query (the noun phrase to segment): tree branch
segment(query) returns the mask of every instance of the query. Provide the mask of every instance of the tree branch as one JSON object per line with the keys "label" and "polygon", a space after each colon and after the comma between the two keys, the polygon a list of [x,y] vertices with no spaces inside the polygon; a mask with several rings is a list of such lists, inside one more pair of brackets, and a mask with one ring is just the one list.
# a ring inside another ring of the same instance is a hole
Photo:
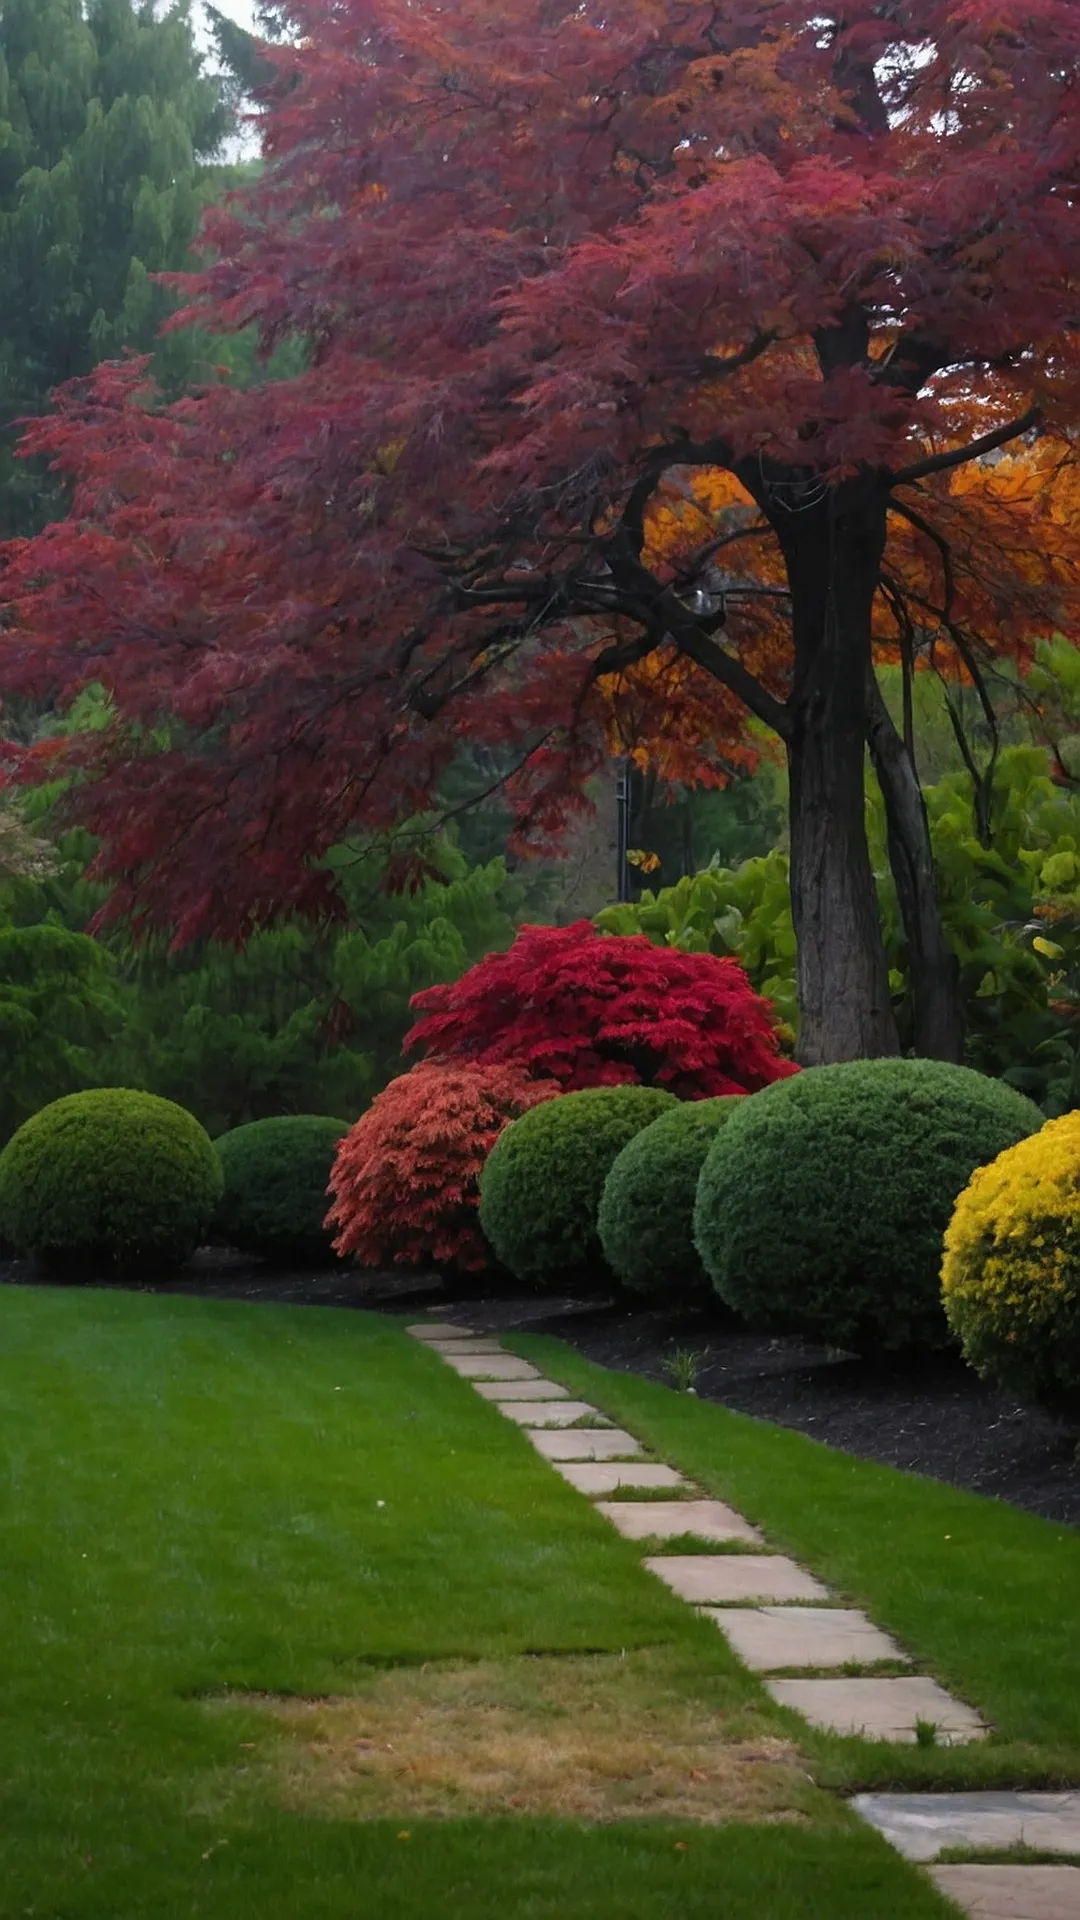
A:
{"label": "tree branch", "polygon": [[[666,471],[676,465],[731,465],[733,457],[727,443],[717,438],[700,444],[681,436],[665,444],[646,450],[646,464],[631,488],[620,518],[621,529],[633,545],[635,554],[639,557],[644,543],[644,519],[649,500]],[[733,361],[742,356],[732,356]]]}
{"label": "tree branch", "polygon": [[906,503],[893,502],[891,508],[932,542],[939,554],[942,566],[944,593],[942,617],[946,622],[951,620],[955,591],[955,578],[951,545],[942,533],[915,508]]}
{"label": "tree branch", "polygon": [[694,615],[683,605],[672,589],[662,587],[624,540],[617,538],[610,547],[612,571],[617,583],[639,607],[636,617],[648,626],[657,626],[679,651],[737,696],[758,718],[784,738],[790,737],[791,719],[786,705],[774,697],[737,659],[714,642]]}
{"label": "tree branch", "polygon": [[776,334],[770,331],[756,333],[742,349],[725,356],[706,355],[694,364],[694,371],[704,378],[725,377],[754,362],[775,342]]}
{"label": "tree branch", "polygon": [[909,484],[936,473],[948,471],[977,459],[1019,437],[1037,425],[1041,417],[1040,409],[1032,407],[1024,415],[970,443],[967,447],[929,457],[889,476],[890,487]]}
{"label": "tree branch", "polygon": [[601,650],[590,663],[590,680],[594,681],[602,677],[623,671],[627,667],[637,664],[662,643],[664,636],[663,628],[657,623],[650,623],[630,641],[614,642]]}
{"label": "tree branch", "polygon": [[[955,593],[955,575],[952,550],[946,538],[920,512],[904,504],[893,502],[893,509],[930,540],[940,555],[943,577],[943,606],[939,609],[912,588],[910,598],[944,628],[957,652],[974,686],[990,737],[990,751],[986,768],[979,769],[945,680],[933,659],[933,640],[931,644],[931,660],[940,681],[951,726],[973,783],[973,802],[977,835],[984,848],[992,844],[993,781],[1000,749],[1000,732],[997,715],[972,645],[967,635],[952,616]],[[898,584],[889,581],[890,588],[899,595]]]}
{"label": "tree branch", "polygon": [[680,607],[678,615],[668,621],[668,630],[677,649],[737,696],[757,717],[785,740],[791,737],[792,723],[787,706],[772,695],[734,656],[727,653],[714,641],[700,631],[692,616]]}

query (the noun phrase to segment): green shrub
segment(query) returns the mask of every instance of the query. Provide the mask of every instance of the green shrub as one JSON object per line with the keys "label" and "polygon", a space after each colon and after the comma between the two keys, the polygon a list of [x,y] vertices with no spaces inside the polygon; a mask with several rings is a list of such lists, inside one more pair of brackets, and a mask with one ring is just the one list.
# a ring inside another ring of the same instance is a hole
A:
{"label": "green shrub", "polygon": [[519,1279],[553,1291],[590,1278],[612,1279],[603,1262],[596,1221],[604,1183],[614,1159],[629,1140],[675,1103],[673,1096],[659,1089],[626,1085],[582,1090],[557,1097],[528,1111],[504,1130],[489,1155],[481,1177],[480,1224],[499,1261]]}
{"label": "green shrub", "polygon": [[1022,1095],[969,1069],[923,1060],[885,1059],[812,1068],[743,1102],[713,1143],[702,1171],[695,1210],[695,1237],[706,1268],[724,1301],[760,1327],[800,1333],[857,1352],[892,1351],[943,1346],[949,1341],[939,1284],[942,1238],[957,1196],[976,1168],[1040,1127],[1043,1115]]}
{"label": "green shrub", "polygon": [[224,1175],[224,1190],[215,1221],[215,1237],[231,1246],[278,1265],[330,1263],[334,1259],[330,1234],[323,1225],[331,1202],[327,1191],[338,1144],[348,1129],[342,1120],[319,1115],[291,1115],[251,1122],[230,1131],[215,1142]]}
{"label": "green shrub", "polygon": [[682,1103],[642,1128],[617,1155],[605,1182],[598,1214],[598,1233],[606,1262],[625,1285],[662,1301],[707,1299],[712,1290],[693,1239],[693,1214],[699,1174],[716,1134],[734,1112],[742,1096],[734,1095]]}
{"label": "green shrub", "polygon": [[971,1365],[982,1375],[1070,1417],[1080,1413],[1080,1112],[1074,1111],[1050,1123],[977,1171],[959,1197],[946,1236],[942,1280],[945,1311]]}
{"label": "green shrub", "polygon": [[157,1096],[131,1090],[97,1089],[67,1096],[42,1109],[16,1132],[0,1157],[0,1230],[20,1252],[38,1255],[59,1266],[107,1264],[125,1271],[153,1270],[183,1262],[201,1242],[222,1191],[221,1165],[206,1132],[186,1110]]}

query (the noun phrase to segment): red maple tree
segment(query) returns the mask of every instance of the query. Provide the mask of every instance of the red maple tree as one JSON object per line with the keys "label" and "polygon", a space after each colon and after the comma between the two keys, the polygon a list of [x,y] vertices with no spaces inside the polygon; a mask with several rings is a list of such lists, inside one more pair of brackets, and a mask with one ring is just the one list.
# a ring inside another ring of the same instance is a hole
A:
{"label": "red maple tree", "polygon": [[[550,841],[608,748],[611,677],[676,658],[719,757],[750,712],[782,736],[790,767],[792,872],[804,1060],[890,1052],[897,1044],[862,817],[867,739],[882,785],[918,990],[920,1051],[956,1054],[960,1034],[914,763],[872,681],[872,633],[898,562],[914,542],[926,590],[903,602],[897,644],[951,649],[960,672],[978,647],[1018,649],[1009,579],[1027,612],[1059,628],[1075,597],[1075,569],[997,547],[950,474],[1019,443],[1068,465],[1080,416],[1080,61],[1075,0],[801,0],[622,0],[614,9],[527,0],[288,0],[296,43],[273,52],[262,171],[205,229],[211,264],[191,285],[192,313],[214,329],[257,327],[265,347],[301,335],[311,360],[299,379],[157,403],[142,365],[115,366],[68,390],[27,442],[74,482],[73,516],[7,559],[9,687],[64,697],[96,680],[112,693],[116,724],[62,746],[79,816],[99,835],[118,914],[134,906],[186,936],[333,904],[319,855],[359,825],[383,829],[425,809],[462,737],[478,738],[517,759],[512,795],[524,840]],[[720,470],[750,502],[673,562],[650,536],[665,500]],[[657,737],[671,713],[671,674],[658,670],[635,683],[638,737]],[[772,542],[781,577],[764,581],[747,555]]]}
{"label": "red maple tree", "polygon": [[541,1079],[557,1081],[561,1091],[636,1083],[662,1087],[684,1100],[756,1091],[796,1070],[781,1054],[768,1003],[753,990],[742,967],[732,959],[656,946],[644,936],[605,936],[588,920],[564,928],[526,926],[507,952],[487,955],[456,982],[424,989],[410,1004],[422,1015],[405,1038],[404,1051],[419,1046],[431,1060],[467,1061],[483,1066],[514,1063]]}
{"label": "red maple tree", "polygon": [[331,1177],[332,1205],[326,1225],[336,1230],[335,1251],[366,1266],[433,1265],[475,1272],[488,1266],[491,1254],[478,1222],[480,1172],[495,1140],[510,1120],[562,1090],[554,1082],[541,1080],[519,1065],[440,1064],[423,1062],[390,1083],[340,1142]]}

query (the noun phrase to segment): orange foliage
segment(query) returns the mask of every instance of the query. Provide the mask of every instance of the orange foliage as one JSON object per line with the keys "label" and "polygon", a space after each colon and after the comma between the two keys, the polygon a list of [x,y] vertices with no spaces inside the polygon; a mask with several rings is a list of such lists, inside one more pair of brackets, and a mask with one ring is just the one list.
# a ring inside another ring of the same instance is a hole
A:
{"label": "orange foliage", "polygon": [[[908,654],[912,668],[963,681],[995,659],[1010,659],[1024,670],[1038,640],[1063,631],[1080,637],[1080,456],[1055,437],[926,479],[910,502],[898,499],[889,515],[888,542],[874,622],[877,660],[892,665]],[[790,690],[792,638],[784,562],[777,537],[739,481],[726,469],[673,469],[647,517],[645,559],[665,585],[708,578],[726,602],[722,642],[778,698]],[[599,683],[608,710],[610,747],[670,783],[716,786],[754,768],[761,750],[761,732],[734,694],[671,647]]]}
{"label": "orange foliage", "polygon": [[341,1142],[331,1177],[332,1206],[326,1225],[337,1230],[334,1246],[340,1256],[351,1254],[363,1265],[454,1266],[465,1271],[481,1270],[488,1264],[488,1247],[477,1221],[479,1174],[501,1130],[522,1112],[560,1092],[555,1082],[532,1079],[524,1069],[506,1065],[485,1067],[424,1063],[391,1082]]}

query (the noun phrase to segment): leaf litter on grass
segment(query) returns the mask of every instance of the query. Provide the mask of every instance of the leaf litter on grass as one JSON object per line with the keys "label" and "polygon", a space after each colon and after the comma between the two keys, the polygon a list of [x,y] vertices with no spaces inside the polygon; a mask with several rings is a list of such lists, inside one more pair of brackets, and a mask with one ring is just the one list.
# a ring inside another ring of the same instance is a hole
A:
{"label": "leaf litter on grass", "polygon": [[252,1710],[267,1717],[276,1736],[260,1741],[257,1759],[243,1761],[233,1780],[279,1799],[293,1811],[322,1811],[336,1818],[445,1817],[503,1813],[566,1817],[602,1822],[638,1817],[707,1823],[802,1820],[816,1796],[791,1742],[768,1732],[742,1700],[725,1708],[697,1697],[681,1660],[660,1648],[615,1655],[525,1656],[503,1661],[440,1662],[369,1671],[355,1693],[322,1699],[231,1693],[206,1703],[213,1712],[243,1710],[247,1733]]}

